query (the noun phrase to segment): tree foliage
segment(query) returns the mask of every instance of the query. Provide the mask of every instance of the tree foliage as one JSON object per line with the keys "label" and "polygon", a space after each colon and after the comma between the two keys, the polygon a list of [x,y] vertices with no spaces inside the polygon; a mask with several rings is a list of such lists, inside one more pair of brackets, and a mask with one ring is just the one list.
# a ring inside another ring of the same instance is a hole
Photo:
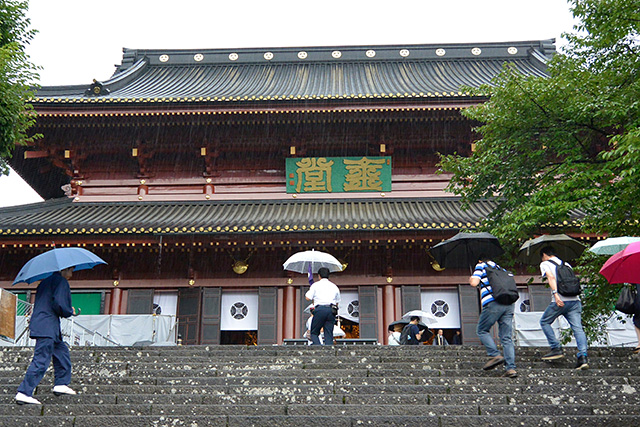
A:
{"label": "tree foliage", "polygon": [[[507,63],[493,84],[470,90],[473,94],[489,96],[487,102],[465,110],[464,115],[482,124],[476,129],[480,138],[471,156],[449,155],[441,156],[441,170],[453,173],[449,188],[467,203],[486,198],[497,198],[498,207],[486,224],[487,229],[499,237],[514,253],[519,241],[559,228],[575,232],[594,233],[613,236],[640,235],[638,208],[640,190],[640,0],[570,0],[571,10],[580,22],[567,37],[569,44],[548,63],[548,78],[521,76]],[[601,331],[602,319],[610,315],[620,286],[609,285],[597,272],[607,258],[587,253],[578,261],[578,271],[589,281],[584,297],[584,321],[588,334],[593,338]]]}
{"label": "tree foliage", "polygon": [[0,0],[0,173],[4,174],[8,173],[8,167],[6,161],[11,155],[16,144],[28,143],[34,137],[27,134],[28,129],[35,123],[35,113],[28,101],[33,95],[33,84],[38,78],[37,69],[30,61],[28,56],[25,52],[25,47],[32,39],[35,34],[35,30],[29,29],[30,22],[25,15],[28,8],[28,1]]}

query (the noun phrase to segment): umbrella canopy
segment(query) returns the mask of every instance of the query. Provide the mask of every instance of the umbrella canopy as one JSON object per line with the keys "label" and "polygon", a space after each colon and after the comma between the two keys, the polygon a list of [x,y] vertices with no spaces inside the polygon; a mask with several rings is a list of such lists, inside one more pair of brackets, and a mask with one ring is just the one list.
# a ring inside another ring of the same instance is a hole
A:
{"label": "umbrella canopy", "polygon": [[295,253],[287,259],[283,265],[285,270],[306,274],[311,266],[312,273],[317,273],[320,268],[324,267],[328,268],[330,272],[338,272],[342,271],[342,263],[333,256],[328,253],[312,250]]}
{"label": "umbrella canopy", "polygon": [[622,283],[640,283],[640,242],[630,243],[623,251],[617,253],[608,259],[600,270],[600,272],[611,284]]}
{"label": "umbrella canopy", "polygon": [[55,272],[63,270],[70,267],[74,267],[74,271],[90,269],[99,264],[107,264],[104,260],[86,249],[75,247],[57,248],[41,254],[33,258],[24,265],[16,277],[12,285],[23,282],[32,283],[47,278]]}
{"label": "umbrella canopy", "polygon": [[414,316],[417,316],[421,318],[421,322],[427,325],[437,323],[437,320],[435,316],[431,313],[421,310],[413,310],[406,313],[401,317],[404,319],[409,319]]}
{"label": "umbrella canopy", "polygon": [[564,234],[557,234],[555,235],[543,235],[537,238],[528,240],[522,245],[517,256],[517,260],[523,263],[535,265],[541,262],[539,250],[547,246],[551,246],[559,258],[565,261],[578,258],[586,248],[581,242]]}
{"label": "umbrella canopy", "polygon": [[631,237],[625,236],[623,237],[618,237],[608,238],[604,240],[596,242],[592,247],[588,250],[598,255],[613,255],[623,250],[631,243],[640,241],[640,237]]}
{"label": "umbrella canopy", "polygon": [[429,250],[439,265],[446,268],[467,267],[471,267],[475,266],[480,255],[485,254],[487,257],[492,258],[502,255],[504,252],[497,238],[491,234],[486,232],[474,233],[465,233],[461,232],[451,238],[437,244]]}
{"label": "umbrella canopy", "polygon": [[[400,319],[389,324],[388,326],[388,330],[391,331],[395,331],[396,327],[396,326],[400,326],[400,330],[401,329],[410,322],[410,319]],[[417,325],[420,330],[429,328],[424,324],[425,323],[420,322]]]}

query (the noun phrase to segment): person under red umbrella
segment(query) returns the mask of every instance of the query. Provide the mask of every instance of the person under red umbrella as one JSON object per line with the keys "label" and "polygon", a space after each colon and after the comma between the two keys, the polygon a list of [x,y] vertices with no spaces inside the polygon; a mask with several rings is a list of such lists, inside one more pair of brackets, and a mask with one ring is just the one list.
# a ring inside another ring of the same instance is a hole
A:
{"label": "person under red umbrella", "polygon": [[634,328],[639,342],[633,352],[637,354],[640,353],[640,285],[640,247],[640,242],[635,242],[629,244],[625,249],[615,254],[608,259],[600,270],[600,272],[607,280],[610,284],[631,283],[635,283],[637,290],[635,304],[635,311],[633,319]]}

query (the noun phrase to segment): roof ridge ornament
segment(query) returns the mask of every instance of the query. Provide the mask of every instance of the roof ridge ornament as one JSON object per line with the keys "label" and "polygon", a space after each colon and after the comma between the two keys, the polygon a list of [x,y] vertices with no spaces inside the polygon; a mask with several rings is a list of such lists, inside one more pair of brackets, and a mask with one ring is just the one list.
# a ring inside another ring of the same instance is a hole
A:
{"label": "roof ridge ornament", "polygon": [[109,89],[105,87],[103,83],[94,79],[91,85],[85,91],[84,95],[87,96],[92,97],[104,95],[108,95],[111,91]]}

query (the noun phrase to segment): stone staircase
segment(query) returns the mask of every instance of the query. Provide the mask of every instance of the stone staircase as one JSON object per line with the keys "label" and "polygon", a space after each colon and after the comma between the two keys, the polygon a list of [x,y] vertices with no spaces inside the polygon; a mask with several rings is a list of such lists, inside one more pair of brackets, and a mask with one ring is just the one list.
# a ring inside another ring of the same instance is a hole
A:
{"label": "stone staircase", "polygon": [[487,359],[482,347],[402,347],[345,345],[329,348],[315,348],[300,346],[204,346],[117,348],[72,348],[73,374],[72,385],[79,395],[55,397],[51,392],[53,376],[50,370],[34,394],[43,404],[18,406],[12,401],[32,355],[32,348],[3,348],[0,352],[0,426],[293,426],[476,426],[499,425],[544,426],[632,426],[640,424],[640,359],[623,348],[590,348],[590,370],[574,371],[574,349],[565,349],[566,359],[551,363],[539,361],[546,348],[516,348],[519,378],[502,378],[503,368],[485,372],[480,369]]}

